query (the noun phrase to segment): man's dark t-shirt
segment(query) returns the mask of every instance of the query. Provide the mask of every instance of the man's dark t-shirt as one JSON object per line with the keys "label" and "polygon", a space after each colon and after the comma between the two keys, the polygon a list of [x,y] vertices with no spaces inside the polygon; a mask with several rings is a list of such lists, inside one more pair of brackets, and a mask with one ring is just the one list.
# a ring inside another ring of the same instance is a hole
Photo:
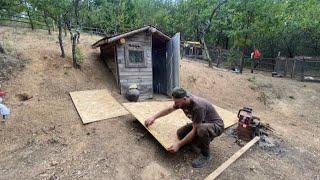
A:
{"label": "man's dark t-shirt", "polygon": [[[211,103],[204,99],[196,96],[191,96],[191,102],[189,106],[180,108],[184,111],[184,112],[187,117],[191,119],[193,123],[213,123],[221,127],[224,127],[224,125],[223,121],[212,105]],[[177,109],[178,108],[174,106],[174,108],[176,108]]]}

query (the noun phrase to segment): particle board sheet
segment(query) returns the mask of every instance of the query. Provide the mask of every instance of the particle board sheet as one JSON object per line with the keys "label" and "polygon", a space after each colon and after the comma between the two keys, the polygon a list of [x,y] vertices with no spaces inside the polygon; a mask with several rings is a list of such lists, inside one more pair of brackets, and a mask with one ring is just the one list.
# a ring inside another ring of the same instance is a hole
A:
{"label": "particle board sheet", "polygon": [[[177,110],[170,114],[161,118],[157,119],[155,123],[147,128],[147,129],[159,142],[162,146],[166,148],[170,147],[173,143],[178,141],[177,137],[176,132],[179,128],[191,122],[191,120],[187,118],[184,114],[182,110]],[[123,105],[144,127],[145,120],[166,107],[173,103],[171,102],[140,102],[136,103],[124,103]]]}
{"label": "particle board sheet", "polygon": [[102,90],[92,90],[84,91],[70,92],[70,95],[75,106],[82,120],[83,124],[91,123],[91,122],[108,119],[129,114],[127,110],[119,103],[112,97],[108,90],[104,89]]}
{"label": "particle board sheet", "polygon": [[[176,132],[179,128],[192,121],[186,117],[182,110],[179,109],[168,115],[156,120],[156,122],[147,129],[159,142],[163,147],[168,148],[174,143],[178,141],[177,137]],[[124,103],[123,105],[144,127],[145,120],[166,107],[174,103],[171,101],[166,101],[164,102],[148,102],[128,103]],[[225,128],[230,126],[237,122],[236,119],[236,115],[226,110],[219,107],[215,106],[216,109],[220,115],[224,120],[225,124]]]}
{"label": "particle board sheet", "polygon": [[217,112],[220,116],[223,119],[225,128],[227,128],[233,125],[238,122],[237,114],[236,114],[232,112],[215,105],[213,105]]}

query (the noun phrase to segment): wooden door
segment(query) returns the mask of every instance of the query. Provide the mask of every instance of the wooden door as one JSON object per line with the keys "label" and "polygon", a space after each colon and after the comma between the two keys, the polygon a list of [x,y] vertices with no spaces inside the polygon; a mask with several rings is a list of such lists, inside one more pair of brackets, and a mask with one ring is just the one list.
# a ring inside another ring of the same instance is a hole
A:
{"label": "wooden door", "polygon": [[180,53],[180,33],[177,33],[168,41],[167,46],[167,56],[166,61],[167,73],[166,77],[167,81],[167,95],[171,95],[172,91],[173,88],[181,85],[179,79],[180,81],[179,75],[180,69],[180,58],[181,60]]}

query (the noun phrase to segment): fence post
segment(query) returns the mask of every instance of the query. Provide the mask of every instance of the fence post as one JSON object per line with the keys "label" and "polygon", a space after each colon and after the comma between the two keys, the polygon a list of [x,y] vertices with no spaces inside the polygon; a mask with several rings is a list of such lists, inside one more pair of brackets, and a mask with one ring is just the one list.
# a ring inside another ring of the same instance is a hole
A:
{"label": "fence post", "polygon": [[288,65],[288,59],[285,59],[285,64],[284,73],[284,77],[286,77]]}
{"label": "fence post", "polygon": [[301,72],[302,70],[301,75],[301,81],[304,81],[304,72],[305,60],[303,56],[302,64],[302,68]]}
{"label": "fence post", "polygon": [[272,72],[276,72],[276,66],[278,57],[277,57],[273,59],[272,60]]}
{"label": "fence post", "polygon": [[295,74],[294,75],[295,71],[295,68],[296,60],[295,57],[293,60],[293,64],[291,74],[291,79],[294,78]]}

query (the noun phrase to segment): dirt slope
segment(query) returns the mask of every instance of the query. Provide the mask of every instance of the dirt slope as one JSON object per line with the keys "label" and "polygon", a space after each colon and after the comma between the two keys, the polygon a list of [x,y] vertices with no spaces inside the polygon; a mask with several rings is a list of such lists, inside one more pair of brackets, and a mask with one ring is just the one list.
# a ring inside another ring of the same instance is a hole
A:
{"label": "dirt slope", "polygon": [[[100,37],[81,34],[81,48],[86,55],[86,59],[81,70],[71,68],[70,42],[67,36],[65,42],[67,58],[63,59],[59,57],[60,53],[56,35],[48,36],[45,31],[38,31],[32,32],[28,29],[16,29],[4,27],[0,27],[0,37],[5,43],[7,48],[11,48],[12,54],[21,53],[21,57],[28,60],[25,69],[1,85],[9,93],[6,102],[12,111],[8,125],[0,125],[0,179],[155,179],[203,179],[236,151],[240,148],[228,131],[210,145],[215,159],[205,169],[191,169],[190,162],[195,156],[187,147],[175,155],[168,154],[138,122],[131,116],[116,118],[110,121],[102,121],[83,126],[68,93],[71,91],[107,88],[121,102],[125,101],[118,93],[112,75],[99,59],[99,49],[91,49],[90,45]],[[274,138],[276,147],[268,149],[262,149],[257,146],[226,170],[219,178],[224,179],[319,179],[320,165],[318,161],[320,157],[319,130],[320,84],[304,83],[283,79],[277,79],[257,74],[253,75],[249,74],[240,75],[216,69],[210,69],[199,63],[183,61],[181,65],[181,79],[182,85],[197,95],[204,96],[219,106],[235,112],[243,106],[250,106],[254,108],[255,113],[265,121],[271,124],[276,131]],[[17,95],[25,93],[34,96],[26,101],[21,101]]]}

